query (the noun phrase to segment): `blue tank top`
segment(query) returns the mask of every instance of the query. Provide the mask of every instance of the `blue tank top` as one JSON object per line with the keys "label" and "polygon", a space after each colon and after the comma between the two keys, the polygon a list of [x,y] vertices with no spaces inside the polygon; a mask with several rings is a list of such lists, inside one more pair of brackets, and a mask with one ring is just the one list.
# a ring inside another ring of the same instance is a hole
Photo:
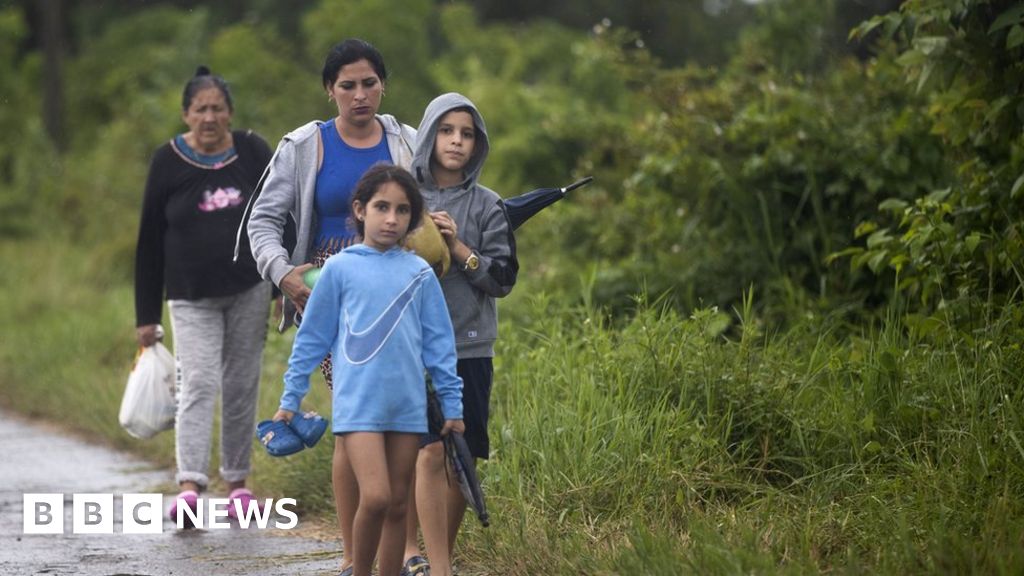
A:
{"label": "blue tank top", "polygon": [[354,148],[343,141],[338,132],[333,120],[322,123],[320,128],[324,151],[323,162],[317,175],[315,199],[315,206],[318,217],[318,227],[315,246],[322,248],[329,246],[347,246],[356,234],[355,228],[350,221],[351,213],[350,204],[355,185],[368,168],[379,162],[393,163],[386,137],[382,135],[380,142],[370,148]]}

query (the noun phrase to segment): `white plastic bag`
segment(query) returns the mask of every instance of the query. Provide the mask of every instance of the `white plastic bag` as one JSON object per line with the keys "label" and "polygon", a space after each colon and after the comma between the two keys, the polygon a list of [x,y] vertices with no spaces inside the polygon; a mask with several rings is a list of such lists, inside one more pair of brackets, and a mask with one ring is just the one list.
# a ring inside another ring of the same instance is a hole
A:
{"label": "white plastic bag", "polygon": [[137,438],[149,438],[161,431],[173,428],[175,418],[176,406],[174,395],[175,383],[175,365],[174,358],[164,345],[158,341],[152,346],[142,349],[130,374],[119,411],[119,422],[128,433]]}

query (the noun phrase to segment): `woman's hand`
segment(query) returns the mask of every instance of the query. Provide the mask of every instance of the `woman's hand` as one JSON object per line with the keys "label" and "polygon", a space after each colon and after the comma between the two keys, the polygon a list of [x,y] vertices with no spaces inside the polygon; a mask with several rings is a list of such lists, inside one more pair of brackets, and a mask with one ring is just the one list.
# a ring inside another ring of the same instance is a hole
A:
{"label": "woman's hand", "polygon": [[288,410],[282,409],[278,409],[276,413],[272,416],[272,421],[278,421],[283,420],[290,423],[290,422],[294,415],[294,412]]}
{"label": "woman's hand", "polygon": [[465,431],[465,425],[462,419],[456,420],[445,420],[445,422],[440,433],[441,436],[446,436],[450,432],[456,432],[462,435]]}
{"label": "woman's hand", "polygon": [[279,286],[282,291],[296,306],[300,313],[304,311],[305,306],[311,292],[311,288],[307,287],[303,279],[303,274],[308,270],[314,267],[313,264],[308,263],[295,267],[287,274],[282,279]]}
{"label": "woman's hand", "polygon": [[149,347],[153,345],[162,338],[162,334],[159,334],[159,324],[151,324],[137,327],[136,330],[136,334],[139,345],[143,347]]}

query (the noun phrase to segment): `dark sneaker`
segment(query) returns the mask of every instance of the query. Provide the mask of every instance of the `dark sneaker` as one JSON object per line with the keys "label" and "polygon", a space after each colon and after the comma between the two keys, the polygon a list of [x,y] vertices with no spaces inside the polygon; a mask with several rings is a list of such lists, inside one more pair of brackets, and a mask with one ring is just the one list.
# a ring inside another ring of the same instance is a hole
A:
{"label": "dark sneaker", "polygon": [[401,576],[430,576],[430,565],[424,556],[416,555],[409,558],[405,563],[402,569]]}

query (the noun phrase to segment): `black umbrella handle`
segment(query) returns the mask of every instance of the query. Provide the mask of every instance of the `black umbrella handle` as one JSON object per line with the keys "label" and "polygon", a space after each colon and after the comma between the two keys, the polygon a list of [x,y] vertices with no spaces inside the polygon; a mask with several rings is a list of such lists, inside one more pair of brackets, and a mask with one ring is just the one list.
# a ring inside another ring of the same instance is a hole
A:
{"label": "black umbrella handle", "polygon": [[588,184],[593,180],[593,176],[588,176],[575,182],[561,189],[563,195],[573,190]]}

